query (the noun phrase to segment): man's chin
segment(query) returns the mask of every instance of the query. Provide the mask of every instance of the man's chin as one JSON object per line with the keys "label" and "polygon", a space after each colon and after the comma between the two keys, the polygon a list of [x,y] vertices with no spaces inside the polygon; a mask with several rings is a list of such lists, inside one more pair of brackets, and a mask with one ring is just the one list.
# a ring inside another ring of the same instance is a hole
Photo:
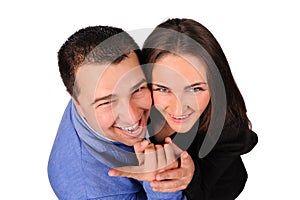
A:
{"label": "man's chin", "polygon": [[130,146],[134,146],[136,143],[141,142],[145,139],[143,138],[134,138],[123,142],[125,145]]}

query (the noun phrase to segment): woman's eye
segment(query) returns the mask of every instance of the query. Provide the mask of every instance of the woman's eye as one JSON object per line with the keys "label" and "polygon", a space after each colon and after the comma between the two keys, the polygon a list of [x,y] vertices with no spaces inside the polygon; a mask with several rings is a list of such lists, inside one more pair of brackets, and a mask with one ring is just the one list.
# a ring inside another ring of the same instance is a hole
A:
{"label": "woman's eye", "polygon": [[203,91],[205,90],[201,87],[192,87],[194,88],[190,88],[191,93],[192,92],[196,92]]}
{"label": "woman's eye", "polygon": [[164,93],[168,93],[170,91],[166,88],[160,88],[159,91]]}
{"label": "woman's eye", "polygon": [[163,93],[167,93],[171,91],[167,88],[161,87],[157,87],[159,88],[154,88],[153,91],[157,91]]}

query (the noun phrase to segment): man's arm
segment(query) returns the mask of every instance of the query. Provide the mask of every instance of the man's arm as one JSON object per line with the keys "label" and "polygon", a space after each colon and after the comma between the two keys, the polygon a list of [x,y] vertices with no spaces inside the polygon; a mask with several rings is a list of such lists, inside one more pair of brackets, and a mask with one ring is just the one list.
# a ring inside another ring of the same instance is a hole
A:
{"label": "man's arm", "polygon": [[187,199],[181,190],[180,191],[172,192],[159,192],[153,191],[150,185],[150,182],[143,182],[143,186],[146,193],[147,197],[148,200],[171,200],[169,199],[176,200],[187,200]]}

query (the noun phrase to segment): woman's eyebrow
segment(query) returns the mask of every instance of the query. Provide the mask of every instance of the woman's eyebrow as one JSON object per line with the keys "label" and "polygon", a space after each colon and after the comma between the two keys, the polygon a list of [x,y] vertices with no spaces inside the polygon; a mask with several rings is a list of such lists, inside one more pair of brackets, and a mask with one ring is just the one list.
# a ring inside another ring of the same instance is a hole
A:
{"label": "woman's eyebrow", "polygon": [[193,84],[192,84],[188,86],[184,87],[184,89],[186,89],[196,86],[205,84],[205,85],[208,83],[204,82],[198,82]]}
{"label": "woman's eyebrow", "polygon": [[153,85],[159,87],[168,88],[168,87],[160,84],[152,83],[152,87]]}

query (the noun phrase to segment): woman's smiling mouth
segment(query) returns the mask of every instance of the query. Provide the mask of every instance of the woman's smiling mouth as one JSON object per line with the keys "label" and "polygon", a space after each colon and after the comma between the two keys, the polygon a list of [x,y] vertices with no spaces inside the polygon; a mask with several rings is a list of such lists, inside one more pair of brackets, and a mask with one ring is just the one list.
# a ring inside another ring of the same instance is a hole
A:
{"label": "woman's smiling mouth", "polygon": [[173,115],[168,113],[168,114],[172,120],[173,122],[178,123],[182,123],[188,120],[189,118],[193,113],[193,112],[188,114],[177,116]]}

